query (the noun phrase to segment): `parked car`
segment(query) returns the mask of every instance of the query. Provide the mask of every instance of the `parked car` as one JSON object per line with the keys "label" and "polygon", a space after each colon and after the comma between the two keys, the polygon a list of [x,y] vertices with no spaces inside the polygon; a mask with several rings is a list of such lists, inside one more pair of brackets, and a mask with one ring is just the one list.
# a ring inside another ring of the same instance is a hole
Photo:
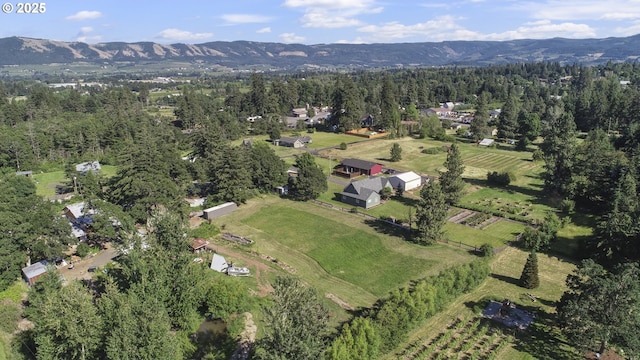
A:
{"label": "parked car", "polygon": [[87,271],[90,272],[95,272],[97,270],[97,266],[90,266]]}

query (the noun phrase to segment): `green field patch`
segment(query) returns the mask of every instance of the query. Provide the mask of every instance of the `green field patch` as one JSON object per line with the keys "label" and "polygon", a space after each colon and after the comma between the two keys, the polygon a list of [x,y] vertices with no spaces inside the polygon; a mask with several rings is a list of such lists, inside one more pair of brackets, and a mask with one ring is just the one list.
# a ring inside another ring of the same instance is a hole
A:
{"label": "green field patch", "polygon": [[454,245],[463,246],[465,245],[479,247],[484,244],[489,244],[496,248],[504,246],[510,241],[514,240],[516,236],[524,230],[524,225],[514,222],[505,220],[501,220],[488,226],[483,229],[479,229],[464,225],[447,222],[444,227],[445,235],[449,240],[449,244]]}
{"label": "green field patch", "polygon": [[33,178],[36,184],[36,194],[41,196],[48,197],[56,195],[56,186],[62,184],[67,181],[64,171],[60,170],[61,171],[56,171],[44,173],[38,173],[33,175]]}
{"label": "green field patch", "polygon": [[535,193],[531,192],[527,193],[519,192],[506,188],[497,188],[485,187],[464,196],[459,203],[463,206],[468,205],[475,210],[480,210],[491,213],[498,212],[506,216],[515,215],[529,219],[542,219],[548,211],[555,211],[555,209],[541,200]]}
{"label": "green field patch", "polygon": [[[242,220],[244,224],[259,229],[269,238],[282,244],[294,251],[305,253],[318,263],[330,274],[369,291],[379,297],[383,296],[390,290],[406,283],[418,274],[422,274],[434,265],[436,261],[408,256],[391,250],[384,245],[380,236],[347,225],[318,215],[284,206],[271,206],[268,211],[262,211]],[[335,216],[341,216],[337,211]]]}

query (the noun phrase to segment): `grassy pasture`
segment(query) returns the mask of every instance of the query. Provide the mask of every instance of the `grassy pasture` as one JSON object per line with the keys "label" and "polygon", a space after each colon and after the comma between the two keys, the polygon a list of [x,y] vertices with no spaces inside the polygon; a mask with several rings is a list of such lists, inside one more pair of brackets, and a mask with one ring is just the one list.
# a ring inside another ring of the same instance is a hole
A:
{"label": "grassy pasture", "polygon": [[[47,198],[56,195],[56,185],[67,182],[68,180],[63,170],[54,171],[43,173],[34,173],[33,178],[36,184],[36,194]],[[117,172],[117,166],[109,165],[102,165],[100,172],[101,175],[107,178],[114,176]]]}
{"label": "grassy pasture", "polygon": [[[521,307],[536,313],[535,323],[525,332],[516,336],[501,354],[499,359],[529,359],[533,358],[556,359],[572,359],[579,358],[565,342],[558,330],[553,326],[552,315],[555,311],[555,304],[566,289],[565,282],[566,277],[576,267],[573,263],[543,254],[538,254],[540,283],[540,287],[532,290],[521,288],[516,284],[529,253],[510,247],[496,255],[491,264],[492,273],[488,279],[475,290],[455,300],[446,311],[428,319],[422,327],[413,332],[407,342],[399,345],[395,351],[388,355],[384,359],[396,359],[399,354],[404,354],[406,349],[422,341],[428,346],[429,342],[444,330],[446,325],[454,322],[459,318],[471,318],[477,316],[482,299],[490,298],[501,299],[508,298]],[[528,292],[537,297],[537,301],[533,302],[524,294]]]}
{"label": "grassy pasture", "polygon": [[216,224],[220,226],[224,225],[226,230],[255,239],[254,250],[274,257],[296,269],[295,274],[323,293],[333,293],[354,307],[369,307],[379,298],[385,296],[390,290],[406,285],[412,280],[435,274],[445,267],[470,260],[472,256],[465,251],[444,245],[438,245],[427,248],[406,242],[402,239],[378,232],[356,215],[336,211],[309,203],[294,202],[270,196],[252,200],[238,209],[232,217],[217,219]]}

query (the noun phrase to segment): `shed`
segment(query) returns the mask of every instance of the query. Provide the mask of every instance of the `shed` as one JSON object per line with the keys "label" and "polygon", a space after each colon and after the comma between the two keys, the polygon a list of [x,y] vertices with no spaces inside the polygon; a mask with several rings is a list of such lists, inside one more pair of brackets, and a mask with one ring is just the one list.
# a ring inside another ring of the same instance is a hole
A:
{"label": "shed", "polygon": [[75,167],[76,171],[79,172],[84,175],[89,171],[91,171],[94,173],[96,173],[100,171],[101,167],[100,163],[98,161],[94,161],[92,162],[86,162],[78,164]]}
{"label": "shed", "polygon": [[33,285],[37,280],[41,276],[47,272],[47,262],[43,260],[43,261],[38,262],[26,267],[22,268],[22,275],[25,280],[29,285]]}
{"label": "shed", "polygon": [[420,187],[422,183],[422,177],[414,172],[412,170],[408,172],[400,173],[392,176],[388,179],[394,189],[396,189],[400,186],[404,191],[408,191]]}
{"label": "shed", "polygon": [[198,253],[206,250],[206,245],[210,244],[209,243],[209,242],[202,238],[197,238],[192,240],[192,245],[191,245],[193,254],[194,253]]}
{"label": "shed", "polygon": [[216,253],[213,256],[212,261],[210,267],[212,269],[219,272],[226,272],[229,266],[228,265],[225,258],[221,255],[220,255]]}
{"label": "shed", "polygon": [[478,145],[483,146],[489,146],[493,144],[494,142],[494,140],[493,139],[485,138],[481,141],[480,141]]}
{"label": "shed", "polygon": [[232,202],[228,202],[203,210],[203,217],[208,220],[211,220],[222,216],[231,213],[237,209],[237,205]]}

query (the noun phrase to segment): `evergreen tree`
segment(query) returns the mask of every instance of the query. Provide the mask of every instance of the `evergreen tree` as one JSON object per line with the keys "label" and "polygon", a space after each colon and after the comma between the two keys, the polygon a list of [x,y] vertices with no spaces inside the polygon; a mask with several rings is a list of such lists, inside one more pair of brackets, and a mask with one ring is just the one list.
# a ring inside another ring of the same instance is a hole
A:
{"label": "evergreen tree", "polygon": [[266,113],[267,101],[267,94],[264,79],[262,74],[255,72],[251,74],[250,80],[251,84],[250,91],[249,95],[251,104],[251,111],[252,115],[258,115],[262,116]]}
{"label": "evergreen tree", "polygon": [[458,145],[454,143],[451,146],[444,164],[447,171],[440,173],[440,181],[447,204],[452,205],[456,204],[460,199],[464,185],[462,178],[462,174],[464,171],[464,167]]}
{"label": "evergreen tree", "polygon": [[360,95],[353,80],[348,76],[342,76],[340,74],[336,80],[332,101],[332,111],[331,122],[341,128],[347,131],[359,127],[363,114],[363,109],[360,98]]}
{"label": "evergreen tree", "polygon": [[520,285],[525,288],[529,289],[533,289],[539,287],[539,279],[538,262],[536,252],[532,251],[529,255],[526,262],[521,275],[520,280]]}
{"label": "evergreen tree", "polygon": [[249,162],[242,148],[228,146],[222,154],[218,167],[212,169],[211,177],[212,179],[212,191],[210,197],[213,202],[229,202],[244,203],[253,196],[253,184],[251,180],[251,175],[248,170]]}
{"label": "evergreen tree", "polygon": [[278,157],[274,150],[266,144],[262,143],[255,143],[250,147],[249,154],[250,172],[253,184],[255,188],[264,193],[272,192],[277,187],[286,184],[287,180],[287,167],[284,161]]}
{"label": "evergreen tree", "polygon": [[570,113],[565,113],[559,116],[550,118],[549,126],[543,135],[544,141],[540,147],[544,154],[545,164],[544,181],[545,179],[545,189],[553,194],[563,195],[568,198],[572,198],[575,192],[574,165],[576,148],[577,144],[575,123]]}
{"label": "evergreen tree", "polygon": [[392,137],[398,136],[400,129],[400,115],[397,103],[395,99],[396,98],[394,89],[394,85],[390,76],[389,75],[385,75],[382,82],[382,88],[380,98],[381,102],[380,107],[380,113],[381,121],[379,125],[386,129]]}
{"label": "evergreen tree", "polygon": [[518,128],[518,124],[519,106],[516,99],[514,95],[510,95],[505,103],[502,108],[500,113],[498,117],[498,137],[503,138],[511,139],[515,139],[517,134]]}
{"label": "evergreen tree", "polygon": [[287,359],[306,360],[320,359],[323,355],[326,343],[328,312],[321,304],[315,291],[302,283],[299,279],[291,277],[278,277],[273,284],[272,305],[264,309],[264,317],[269,326],[265,328],[265,334],[256,344],[255,358],[259,360],[283,360]]}
{"label": "evergreen tree", "polygon": [[401,160],[402,158],[402,150],[401,146],[397,143],[393,143],[393,144],[390,150],[390,159],[392,162],[396,162]]}
{"label": "evergreen tree", "polygon": [[489,119],[488,100],[489,94],[483,93],[477,98],[476,105],[476,110],[472,121],[470,127],[471,136],[474,141],[479,141],[489,136],[490,136],[490,129],[488,125]]}
{"label": "evergreen tree", "polygon": [[416,242],[425,245],[433,244],[444,236],[443,227],[446,221],[447,215],[447,207],[444,195],[440,184],[436,184],[433,180],[423,186],[420,192],[420,200],[416,210],[416,221],[417,227]]}
{"label": "evergreen tree", "polygon": [[307,152],[305,152],[296,159],[295,165],[298,169],[298,175],[289,178],[289,190],[293,198],[295,199],[304,201],[317,198],[321,193],[327,191],[328,188],[327,179],[322,170],[316,163],[312,155]]}

